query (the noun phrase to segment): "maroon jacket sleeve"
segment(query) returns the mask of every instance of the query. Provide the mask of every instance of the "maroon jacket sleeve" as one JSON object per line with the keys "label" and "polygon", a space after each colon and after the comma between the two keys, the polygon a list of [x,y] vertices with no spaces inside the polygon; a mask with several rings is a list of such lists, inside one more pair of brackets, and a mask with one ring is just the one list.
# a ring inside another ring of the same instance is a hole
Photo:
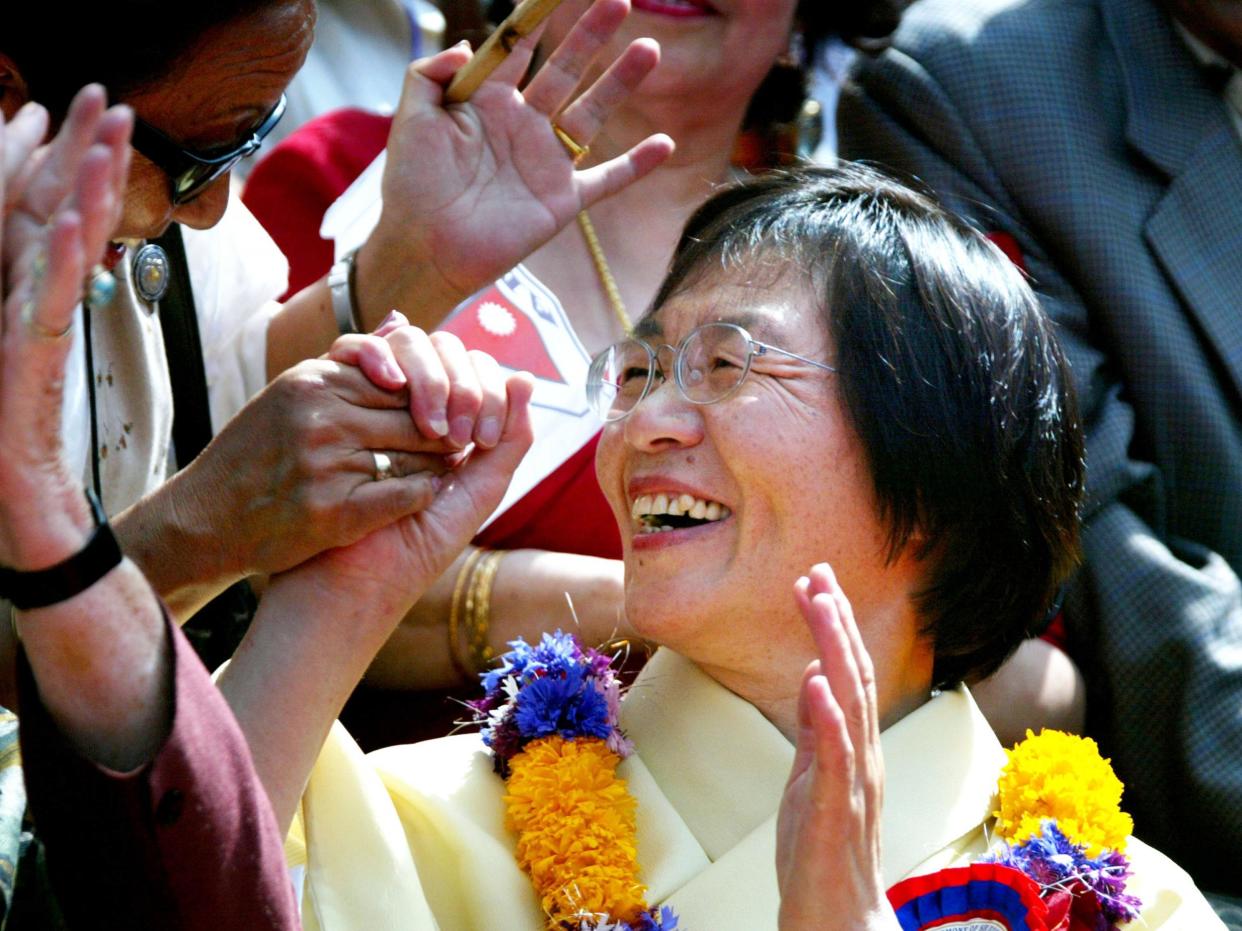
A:
{"label": "maroon jacket sleeve", "polygon": [[72,749],[40,702],[38,688],[23,651],[18,658],[20,737],[30,812],[45,847],[49,877],[71,928],[196,929],[295,929],[300,926],[278,828],[242,734],[225,701],[179,629],[165,616],[172,658],[173,710],[171,731],[153,761],[130,773],[119,774],[86,760]]}

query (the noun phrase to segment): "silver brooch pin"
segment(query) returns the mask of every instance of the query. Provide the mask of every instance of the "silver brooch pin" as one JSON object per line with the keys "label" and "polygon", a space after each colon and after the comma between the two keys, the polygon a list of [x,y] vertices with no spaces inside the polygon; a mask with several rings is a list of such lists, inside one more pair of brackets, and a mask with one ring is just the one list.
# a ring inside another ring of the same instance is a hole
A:
{"label": "silver brooch pin", "polygon": [[133,259],[133,276],[135,287],[140,297],[149,303],[159,301],[167,291],[170,279],[170,266],[167,254],[161,246],[149,243],[139,249]]}

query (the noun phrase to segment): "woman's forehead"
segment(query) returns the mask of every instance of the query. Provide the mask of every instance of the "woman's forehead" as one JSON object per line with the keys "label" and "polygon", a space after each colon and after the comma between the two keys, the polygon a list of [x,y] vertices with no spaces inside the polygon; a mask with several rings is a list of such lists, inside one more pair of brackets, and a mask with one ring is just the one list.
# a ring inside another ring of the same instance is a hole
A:
{"label": "woman's forehead", "polygon": [[733,270],[725,269],[705,275],[669,298],[663,305],[646,316],[636,327],[635,335],[641,337],[659,337],[672,343],[702,323],[727,322],[743,326],[756,340],[777,342],[782,336],[806,333],[808,326],[823,331],[823,318],[809,276],[786,265],[785,270],[775,277],[769,272],[759,276],[746,274],[744,269]]}

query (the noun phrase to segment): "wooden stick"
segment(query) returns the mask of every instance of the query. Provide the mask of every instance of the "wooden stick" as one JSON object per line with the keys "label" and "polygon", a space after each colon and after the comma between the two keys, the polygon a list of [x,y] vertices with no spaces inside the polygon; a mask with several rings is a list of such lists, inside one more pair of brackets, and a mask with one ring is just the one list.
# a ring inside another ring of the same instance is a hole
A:
{"label": "wooden stick", "polygon": [[533,32],[560,4],[563,0],[523,0],[482,44],[472,57],[455,75],[446,93],[446,100],[450,103],[460,103],[469,99],[478,88],[511,52],[518,40]]}

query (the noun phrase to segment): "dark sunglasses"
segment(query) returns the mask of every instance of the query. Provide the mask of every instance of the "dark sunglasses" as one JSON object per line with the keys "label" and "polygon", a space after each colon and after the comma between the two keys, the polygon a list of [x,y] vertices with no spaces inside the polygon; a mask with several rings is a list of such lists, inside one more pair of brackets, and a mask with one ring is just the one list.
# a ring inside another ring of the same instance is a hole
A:
{"label": "dark sunglasses", "polygon": [[189,202],[215,181],[234,167],[237,162],[258,150],[264,139],[278,123],[286,108],[286,99],[283,93],[274,108],[239,146],[228,151],[202,153],[183,148],[141,119],[135,119],[131,145],[168,175],[171,185],[171,201],[175,206]]}

